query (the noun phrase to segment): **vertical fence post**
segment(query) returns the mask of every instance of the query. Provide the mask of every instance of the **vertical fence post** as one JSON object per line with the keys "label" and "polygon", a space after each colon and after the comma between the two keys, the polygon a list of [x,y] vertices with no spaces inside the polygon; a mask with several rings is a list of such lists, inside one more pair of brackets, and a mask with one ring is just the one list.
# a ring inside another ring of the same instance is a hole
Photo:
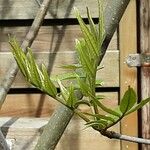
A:
{"label": "vertical fence post", "polygon": [[[136,68],[129,68],[125,62],[128,55],[132,53],[136,53],[137,48],[137,44],[136,25],[136,0],[131,0],[124,14],[119,26],[119,35],[120,63],[120,96],[122,97],[125,91],[127,90],[129,84],[132,87],[136,90],[137,88],[137,72]],[[121,123],[121,133],[124,134],[128,135],[137,136],[138,128],[137,123],[138,125],[137,118],[137,113],[135,112],[128,116],[123,119]],[[138,146],[139,145],[128,142],[121,141],[121,150],[137,150],[138,148]]]}
{"label": "vertical fence post", "polygon": [[[144,54],[149,53],[150,53],[150,1],[148,0],[141,0],[139,1],[140,17],[140,52]],[[148,97],[150,97],[150,67],[141,67],[141,95],[142,99],[144,99]],[[148,139],[150,138],[150,104],[148,104],[142,108],[142,137]],[[142,145],[142,150],[148,150],[150,149],[150,145]]]}

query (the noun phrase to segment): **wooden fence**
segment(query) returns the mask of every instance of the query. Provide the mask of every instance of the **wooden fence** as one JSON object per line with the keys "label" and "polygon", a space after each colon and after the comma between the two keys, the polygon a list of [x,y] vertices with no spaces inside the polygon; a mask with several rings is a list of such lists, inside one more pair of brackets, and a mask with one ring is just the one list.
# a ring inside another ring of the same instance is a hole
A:
{"label": "wooden fence", "polygon": [[[73,12],[73,7],[76,6],[80,11],[83,17],[86,18],[86,10],[85,6],[89,7],[93,16],[96,21],[98,14],[96,0],[52,0],[50,6],[48,13],[44,22],[31,48],[33,49],[36,60],[38,64],[45,63],[49,70],[51,76],[62,73],[66,71],[58,67],[63,64],[68,64],[76,62],[76,55],[74,51],[74,40],[81,37],[81,33]],[[0,125],[10,141],[13,150],[32,150],[41,132],[42,128],[47,122],[49,117],[57,106],[58,104],[55,100],[41,93],[29,85],[24,79],[20,73],[18,73],[4,104],[0,112]],[[131,0],[131,1],[122,19],[117,31],[115,33],[108,48],[107,52],[101,65],[105,68],[97,74],[97,78],[104,80],[104,84],[103,87],[97,89],[98,94],[100,92],[106,96],[105,103],[110,105],[110,107],[116,106],[119,102],[120,98],[129,85],[130,85],[136,89],[137,84],[136,69],[129,69],[124,62],[129,53],[136,53],[136,9],[136,4],[135,0]],[[8,40],[8,34],[16,36],[19,42],[23,41],[24,38],[39,7],[39,5],[36,0],[14,0],[0,0],[0,78],[0,82],[14,59],[10,51]],[[59,150],[97,150],[100,148],[103,150],[137,150],[137,144],[133,144],[128,142],[122,142],[108,139],[91,129],[84,130],[84,122],[76,116],[75,116],[70,123],[56,149]],[[114,126],[112,130],[125,134],[137,136],[137,114],[135,113],[123,120],[121,124]],[[83,111],[88,111],[88,108],[82,107]]]}

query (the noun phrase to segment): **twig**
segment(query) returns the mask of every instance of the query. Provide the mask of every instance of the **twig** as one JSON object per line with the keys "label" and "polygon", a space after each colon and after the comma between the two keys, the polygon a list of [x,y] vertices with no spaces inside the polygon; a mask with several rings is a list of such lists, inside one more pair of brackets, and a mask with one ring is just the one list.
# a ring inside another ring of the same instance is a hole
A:
{"label": "twig", "polygon": [[102,132],[100,132],[100,133],[105,136],[111,139],[117,139],[131,142],[145,144],[150,145],[150,140],[149,139],[145,139],[131,136],[123,135],[119,133],[117,133],[113,131],[107,131],[109,130]]}

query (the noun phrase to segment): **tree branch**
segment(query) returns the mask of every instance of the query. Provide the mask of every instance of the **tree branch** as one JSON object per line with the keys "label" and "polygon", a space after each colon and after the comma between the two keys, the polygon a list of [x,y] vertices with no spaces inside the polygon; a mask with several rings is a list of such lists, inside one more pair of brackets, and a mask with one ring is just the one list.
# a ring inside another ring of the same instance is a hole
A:
{"label": "tree branch", "polygon": [[105,132],[100,132],[101,134],[111,139],[116,139],[132,142],[137,143],[150,145],[150,140],[141,138],[139,138],[131,136],[124,135],[117,133],[113,131],[103,131]]}
{"label": "tree branch", "polygon": [[[113,0],[115,1],[110,1],[106,7],[104,12],[106,31],[106,37],[103,44],[102,49],[103,50],[102,53],[101,57],[99,59],[99,63],[102,61],[104,54],[105,56],[106,50],[114,33],[117,28],[119,23],[126,8],[130,0]],[[57,111],[57,109],[56,109],[53,114],[53,118],[50,119],[48,124],[46,128],[44,130],[41,137],[40,138],[38,142],[35,150],[39,150],[38,147],[39,143],[42,143],[44,146],[45,148],[45,144],[47,144],[47,148],[49,144],[50,147],[49,148],[50,150],[54,150],[54,149],[58,142],[60,138],[61,138],[61,134],[54,134],[53,130],[51,130],[51,124],[54,124],[55,127],[54,121],[55,122],[58,124],[60,124],[64,123],[64,128],[62,124],[61,128],[55,128],[55,131],[56,129],[58,133],[63,133],[65,129],[66,125],[65,121],[66,122],[69,123],[69,119],[70,121],[73,115],[73,111],[70,111],[69,108],[62,106],[60,106]],[[47,130],[49,131],[49,136],[50,135],[52,134],[51,139],[51,140],[50,140],[50,136],[49,138],[50,141],[53,139],[58,139],[54,141],[52,145],[49,141],[48,143],[46,139],[46,138],[43,137],[48,137],[47,136]],[[56,112],[58,111],[61,112],[61,121],[59,118],[60,114]],[[76,94],[79,95],[80,95],[80,91]],[[68,109],[68,111],[64,111],[64,109]],[[45,139],[46,141],[46,143],[44,143],[44,139]],[[44,150],[46,149],[41,149]],[[67,116],[67,120],[66,118]],[[59,135],[60,137],[58,137]],[[48,129],[49,128],[49,130]]]}
{"label": "tree branch", "polygon": [[104,12],[105,26],[106,36],[103,43],[102,47],[102,51],[99,60],[99,65],[102,60],[106,52],[108,46],[112,38],[114,33],[117,28],[122,17],[130,1],[131,0],[111,0],[107,5]]}
{"label": "tree branch", "polygon": [[73,115],[74,114],[72,110],[67,107],[63,105],[60,105],[55,111],[51,117],[48,123],[45,127],[43,132],[39,139],[37,144],[34,150],[49,150],[47,149],[51,150],[55,149],[56,145],[61,137],[69,122]]}
{"label": "tree branch", "polygon": [[[41,24],[45,16],[51,0],[44,0],[40,8],[37,13],[35,18],[30,29],[25,38],[21,46],[24,50],[25,52],[27,47],[31,46],[31,45],[35,38],[39,30]],[[18,71],[18,67],[16,63],[14,62],[9,69],[3,79],[0,85],[0,108],[2,107],[2,103],[3,104],[7,94],[13,82]],[[3,150],[9,150],[8,146],[2,133],[0,129],[0,149]]]}

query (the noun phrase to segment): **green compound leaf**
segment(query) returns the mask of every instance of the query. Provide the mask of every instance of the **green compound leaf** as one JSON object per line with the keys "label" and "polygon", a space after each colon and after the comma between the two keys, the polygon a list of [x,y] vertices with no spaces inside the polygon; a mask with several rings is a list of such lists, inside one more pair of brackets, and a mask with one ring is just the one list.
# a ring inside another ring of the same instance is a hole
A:
{"label": "green compound leaf", "polygon": [[61,91],[61,94],[64,100],[67,102],[67,101],[69,97],[69,92],[66,88],[64,85],[63,87],[63,85],[59,79],[57,81]]}
{"label": "green compound leaf", "polygon": [[33,84],[38,86],[39,87],[43,86],[42,85],[42,81],[41,83],[42,79],[41,77],[40,79],[39,69],[36,63],[35,64],[35,60],[34,60],[32,52],[30,48],[27,48],[28,52],[28,54],[27,58],[29,63],[30,73],[32,78],[32,82]]}
{"label": "green compound leaf", "polygon": [[98,79],[96,79],[96,84],[95,82],[96,87],[102,86],[104,83],[102,80]]}
{"label": "green compound leaf", "polygon": [[74,108],[75,105],[77,101],[76,96],[75,98],[74,88],[72,84],[70,84],[69,88],[68,92],[69,90],[69,96],[67,102],[67,106],[72,107],[70,108]]}
{"label": "green compound leaf", "polygon": [[[52,81],[57,81],[59,79],[61,81],[66,80],[70,80],[78,78],[77,77],[77,73],[73,72],[67,72],[69,73],[64,73],[59,75],[53,76],[51,78]],[[85,78],[85,76],[80,76],[80,78]]]}
{"label": "green compound leaf", "polygon": [[141,101],[140,103],[134,105],[125,115],[127,115],[139,109],[149,102],[150,102],[150,97],[146,99]]}
{"label": "green compound leaf", "polygon": [[90,31],[88,27],[84,22],[78,10],[75,8],[75,12],[76,18],[77,18],[80,25],[81,30],[84,36],[84,38],[86,42],[86,43],[90,49],[92,53],[96,56],[99,56],[97,44],[97,41],[96,41],[94,36],[92,32]]}
{"label": "green compound leaf", "polygon": [[104,68],[104,66],[98,66],[97,68],[97,72],[98,71]]}
{"label": "green compound leaf", "polygon": [[94,65],[93,62],[90,57],[88,53],[86,48],[84,39],[79,39],[81,40],[76,40],[76,46],[75,44],[76,48],[76,49],[79,55],[78,54],[79,58],[79,59],[81,63],[81,64],[83,67],[83,68],[87,74],[88,74],[93,77],[95,75],[94,72],[94,67],[93,69]]}
{"label": "green compound leaf", "polygon": [[28,65],[29,66],[26,56],[20,47],[18,46],[19,44],[16,40],[15,38],[10,38],[9,41],[10,47],[11,45],[11,50],[18,65],[21,71],[25,76],[27,79],[28,80],[30,76],[29,71]]}
{"label": "green compound leaf", "polygon": [[32,52],[30,48],[27,48],[28,52],[28,53],[27,57],[19,45],[15,38],[11,38],[9,42],[11,46],[12,51],[16,61],[21,71],[26,78],[28,82],[29,82],[33,85],[38,88],[42,91],[46,93],[55,98],[57,93],[57,89],[56,88],[50,79],[47,72],[46,67],[42,66],[42,70],[40,70],[38,66],[35,62]]}
{"label": "green compound leaf", "polygon": [[95,126],[100,128],[101,129],[105,129],[106,128],[108,124],[106,120],[97,120],[93,121],[90,121],[85,124],[87,127],[95,127]]}
{"label": "green compound leaf", "polygon": [[[98,42],[97,36],[98,37],[98,32],[96,28],[96,25],[94,23],[90,12],[89,9],[87,8],[87,16],[88,16],[88,21],[89,21],[90,29],[92,34],[93,33],[95,39]],[[96,52],[97,53],[97,52]],[[97,55],[98,55],[98,54]]]}
{"label": "green compound leaf", "polygon": [[96,95],[96,99],[98,100],[102,100],[106,97],[103,95]]}
{"label": "green compound leaf", "polygon": [[71,70],[75,71],[75,70],[83,67],[79,64],[72,64],[68,65],[63,65],[59,67],[61,68]]}
{"label": "green compound leaf", "polygon": [[113,123],[115,120],[114,121],[113,117],[105,115],[97,114],[83,113],[86,115],[95,117],[97,120],[104,119],[102,120],[111,121]]}
{"label": "green compound leaf", "polygon": [[120,109],[123,114],[124,114],[132,108],[136,102],[136,98],[137,100],[136,95],[136,94],[134,90],[132,90],[134,89],[129,87],[127,91],[125,93],[121,101],[120,105]]}
{"label": "green compound leaf", "polygon": [[100,48],[104,40],[105,36],[105,30],[104,17],[103,4],[103,2],[99,0],[98,1],[99,15],[99,22],[98,26],[99,32],[98,31],[99,35],[99,39],[98,37],[99,41],[99,46]]}
{"label": "green compound leaf", "polygon": [[74,89],[75,91],[73,84],[70,84],[70,86],[68,88],[64,87],[60,80],[58,78],[58,82],[61,92],[61,94],[63,98],[65,101],[65,103],[64,104],[69,107],[71,108],[75,108],[76,107],[77,99],[75,96],[75,94]]}
{"label": "green compound leaf", "polygon": [[44,79],[44,81],[43,79],[44,83],[43,86],[44,84],[44,89],[48,94],[53,96],[54,98],[56,96],[57,92],[57,90],[55,86],[51,80],[50,79],[46,68],[45,65],[42,65],[42,71]]}
{"label": "green compound leaf", "polygon": [[104,111],[115,116],[119,117],[120,119],[121,115],[119,112],[118,114],[118,111],[113,110],[105,106],[99,101],[95,98],[94,100],[95,104],[96,104]]}
{"label": "green compound leaf", "polygon": [[82,93],[84,94],[82,95],[89,97],[87,96],[92,96],[92,93],[88,84],[83,80],[79,77],[77,75],[77,80]]}

